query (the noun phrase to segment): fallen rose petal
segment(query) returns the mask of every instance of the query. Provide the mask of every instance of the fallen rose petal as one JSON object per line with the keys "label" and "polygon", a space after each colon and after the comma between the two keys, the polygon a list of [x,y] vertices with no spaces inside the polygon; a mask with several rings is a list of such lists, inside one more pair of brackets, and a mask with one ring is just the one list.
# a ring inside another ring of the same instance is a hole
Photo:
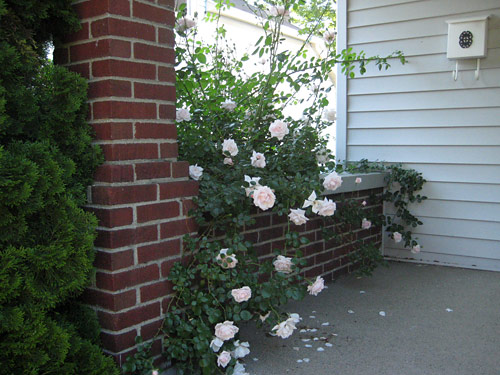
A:
{"label": "fallen rose petal", "polygon": [[446,311],[449,312],[453,312],[453,309],[447,308],[446,307]]}
{"label": "fallen rose petal", "polygon": [[323,324],[322,322],[322,326],[329,326],[330,323],[328,322],[324,322]]}
{"label": "fallen rose petal", "polygon": [[298,363],[303,363],[303,360],[302,359],[298,359],[297,362]]}
{"label": "fallen rose petal", "polygon": [[379,315],[385,317],[386,315],[387,314],[383,311],[381,311],[380,310]]}
{"label": "fallen rose petal", "polygon": [[354,314],[354,311],[352,310],[348,310],[349,315],[350,314]]}
{"label": "fallen rose petal", "polygon": [[310,344],[306,344],[305,347],[310,348],[313,346]]}
{"label": "fallen rose petal", "polygon": [[303,361],[307,363],[311,362],[310,361],[310,359],[308,358],[304,358]]}
{"label": "fallen rose petal", "polygon": [[309,318],[314,319],[316,318],[316,316],[310,315]]}
{"label": "fallen rose petal", "polygon": [[325,343],[325,346],[329,347],[333,347],[333,344],[329,343]]}
{"label": "fallen rose petal", "polygon": [[322,347],[318,347],[317,350],[319,352],[323,352],[324,350],[324,348]]}

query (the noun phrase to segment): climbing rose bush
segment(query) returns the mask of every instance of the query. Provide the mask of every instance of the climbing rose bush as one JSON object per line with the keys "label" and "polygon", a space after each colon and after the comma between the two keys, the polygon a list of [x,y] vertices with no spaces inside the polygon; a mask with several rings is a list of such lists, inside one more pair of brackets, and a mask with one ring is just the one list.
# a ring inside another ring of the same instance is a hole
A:
{"label": "climbing rose bush", "polygon": [[[334,222],[342,211],[343,220],[359,228],[363,217],[381,225],[381,218],[358,204],[354,213],[337,209],[337,202],[322,196],[324,189],[335,190],[342,186],[341,167],[327,148],[327,139],[321,134],[335,119],[335,111],[329,108],[328,92],[334,87],[328,76],[336,64],[341,64],[347,74],[351,74],[357,55],[347,51],[336,54],[332,33],[318,22],[316,34],[328,36],[325,58],[317,58],[303,49],[295,52],[281,49],[283,23],[292,16],[292,10],[302,4],[297,0],[284,3],[256,5],[255,9],[262,21],[263,37],[256,42],[255,52],[236,59],[233,47],[225,40],[226,30],[217,23],[215,42],[211,45],[199,40],[195,21],[185,17],[185,6],[181,6],[177,18],[178,39],[176,56],[179,158],[190,162],[190,177],[199,182],[199,197],[195,200],[196,208],[190,212],[200,227],[198,236],[184,238],[184,260],[173,265],[169,275],[175,294],[170,301],[162,330],[165,334],[164,353],[176,366],[180,374],[188,375],[209,374],[246,374],[241,358],[251,353],[250,344],[239,339],[242,322],[253,320],[259,326],[284,340],[292,335],[301,319],[298,315],[284,311],[283,307],[290,300],[301,300],[307,293],[317,297],[325,286],[322,277],[311,280],[304,278],[302,269],[306,264],[302,250],[309,240],[293,230],[315,216],[322,219],[326,227]],[[242,234],[247,227],[255,223],[254,214],[268,211],[288,219],[285,242],[273,248],[273,255],[265,260],[259,259],[251,241]],[[298,91],[305,91],[311,100],[298,119],[287,115],[285,108],[299,104]],[[221,0],[215,6],[220,12],[226,5]],[[312,34],[306,37],[305,45],[310,41]],[[366,63],[364,55],[359,58]]]}

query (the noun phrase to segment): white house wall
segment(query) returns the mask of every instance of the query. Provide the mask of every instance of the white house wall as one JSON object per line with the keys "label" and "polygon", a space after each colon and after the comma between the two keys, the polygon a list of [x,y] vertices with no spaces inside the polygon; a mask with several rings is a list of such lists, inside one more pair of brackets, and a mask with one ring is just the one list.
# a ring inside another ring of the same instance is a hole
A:
{"label": "white house wall", "polygon": [[[345,148],[345,159],[353,161],[365,158],[387,162],[400,162],[421,172],[428,181],[423,192],[430,198],[413,209],[425,224],[414,231],[423,247],[420,255],[413,255],[389,239],[385,240],[384,251],[386,256],[402,259],[500,271],[500,0],[350,0],[339,8],[340,23],[339,34],[345,28],[347,37],[346,46],[371,55],[384,55],[399,49],[405,53],[409,63],[402,65],[396,59],[389,70],[381,72],[372,66],[364,76],[346,80],[345,84],[339,83],[339,97],[345,95],[345,105],[339,100],[339,127],[344,127],[345,146],[338,145],[339,150]],[[481,60],[480,79],[475,79],[476,60],[460,61],[457,82],[451,77],[456,61],[446,59],[448,19],[490,15],[488,22],[488,56]],[[393,212],[393,207],[387,206],[387,213]]]}

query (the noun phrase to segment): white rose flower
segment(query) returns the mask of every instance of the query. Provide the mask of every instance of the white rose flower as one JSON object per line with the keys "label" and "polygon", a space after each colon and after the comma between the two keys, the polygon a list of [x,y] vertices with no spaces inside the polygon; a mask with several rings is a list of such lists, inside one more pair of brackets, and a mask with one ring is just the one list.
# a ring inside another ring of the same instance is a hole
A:
{"label": "white rose flower", "polygon": [[253,167],[260,168],[264,168],[266,165],[266,160],[264,154],[253,151],[253,153],[251,159],[251,164]]}
{"label": "white rose flower", "polygon": [[179,32],[183,32],[192,28],[195,26],[196,26],[196,20],[188,17],[183,17],[178,20],[177,21],[176,30]]}
{"label": "white rose flower", "polygon": [[248,375],[250,374],[245,371],[245,366],[239,362],[238,361],[235,365],[233,372],[233,375]]}
{"label": "white rose flower", "polygon": [[328,175],[325,178],[323,185],[327,190],[333,191],[337,189],[341,186],[342,182],[342,178],[335,172],[333,172]]}
{"label": "white rose flower", "polygon": [[254,205],[260,208],[265,211],[273,206],[276,198],[273,192],[269,187],[265,186],[259,186],[253,191],[252,196]]}
{"label": "white rose flower", "polygon": [[312,295],[317,296],[324,288],[324,280],[322,277],[318,276],[313,284],[312,284],[308,286],[307,290],[311,296]]}
{"label": "white rose flower", "polygon": [[291,213],[288,215],[291,221],[296,225],[300,225],[304,224],[309,220],[305,215],[305,211],[301,209],[290,209]]}
{"label": "white rose flower", "polygon": [[324,115],[327,121],[334,122],[336,121],[336,110],[332,109],[326,109],[324,113]]}
{"label": "white rose flower", "polygon": [[317,152],[316,157],[316,159],[318,163],[324,164],[328,162],[329,160],[329,150],[324,147],[323,147]]}
{"label": "white rose flower", "polygon": [[259,182],[261,178],[259,177],[254,177],[252,178],[246,175],[244,176],[245,182],[249,183],[249,187],[246,187],[242,186],[245,190],[247,198],[248,197],[251,195],[254,190],[261,186]]}
{"label": "white rose flower", "polygon": [[288,319],[280,323],[272,328],[272,331],[276,331],[276,335],[284,339],[285,339],[291,336],[296,328],[295,323],[292,319]]}
{"label": "white rose flower", "polygon": [[285,8],[285,6],[279,5],[277,6],[272,6],[269,10],[271,16],[276,17],[281,16],[285,18],[289,18],[290,13],[288,9]]}
{"label": "white rose flower", "polygon": [[[216,258],[216,259],[220,264],[222,268],[227,269],[233,268],[237,265],[238,261],[234,254],[230,255],[227,255],[227,251],[230,249],[224,248],[226,249],[221,249],[219,253]],[[222,253],[224,256],[224,258],[221,257]]]}
{"label": "white rose flower", "polygon": [[292,272],[292,268],[293,264],[290,257],[286,257],[281,255],[278,255],[276,259],[272,262],[274,266],[276,271],[288,274]]}
{"label": "white rose flower", "polygon": [[203,173],[203,168],[198,166],[197,164],[195,165],[190,165],[189,168],[189,175],[192,179],[197,180],[198,180],[202,177]]}
{"label": "white rose flower", "polygon": [[225,139],[223,142],[222,148],[223,152],[227,152],[228,153],[232,156],[234,156],[238,154],[238,149],[237,145],[233,139]]}
{"label": "white rose flower", "polygon": [[223,164],[228,165],[232,165],[230,166],[234,165],[232,158],[230,158],[226,157],[225,159],[224,157]]}
{"label": "white rose flower", "polygon": [[244,357],[250,353],[249,346],[250,346],[248,342],[241,342],[238,340],[234,343],[235,347],[233,354],[234,358],[238,359]]}
{"label": "white rose flower", "polygon": [[234,325],[232,321],[225,321],[222,323],[218,323],[215,327],[215,336],[223,341],[229,340],[233,338],[234,338],[235,334],[239,332],[239,328]]}
{"label": "white rose flower", "polygon": [[220,338],[216,337],[214,337],[210,344],[210,348],[215,352],[218,352],[223,345],[225,343]]}
{"label": "white rose flower", "polygon": [[189,110],[184,108],[181,108],[176,110],[176,121],[179,122],[185,121],[189,121],[191,120],[191,116]]}
{"label": "white rose flower", "polygon": [[231,294],[237,303],[239,303],[247,301],[251,298],[252,294],[251,292],[251,288],[247,286],[237,289],[232,289]]}
{"label": "white rose flower", "polygon": [[231,360],[231,355],[229,352],[225,351],[224,351],[216,358],[218,358],[217,361],[218,366],[225,368],[229,363]]}
{"label": "white rose flower", "polygon": [[420,245],[418,244],[414,246],[413,246],[411,250],[411,252],[415,254],[420,253]]}
{"label": "white rose flower", "polygon": [[298,313],[293,313],[289,314],[289,319],[287,320],[290,320],[294,322],[296,324],[298,324],[302,319]]}
{"label": "white rose flower", "polygon": [[324,40],[328,43],[333,43],[331,42],[335,41],[336,36],[337,32],[334,30],[327,30],[323,35]]}
{"label": "white rose flower", "polygon": [[361,177],[357,177],[355,180],[355,184],[361,184],[362,182],[362,178]]}
{"label": "white rose flower", "polygon": [[259,319],[262,321],[260,322],[264,322],[270,315],[270,311],[268,312],[264,315],[259,315]]}
{"label": "white rose flower", "polygon": [[394,232],[393,234],[393,238],[396,243],[397,243],[401,242],[402,238],[402,234],[398,232]]}
{"label": "white rose flower", "polygon": [[330,216],[334,215],[336,208],[336,203],[331,200],[324,198],[324,200],[322,201],[317,213],[322,216]]}
{"label": "white rose flower", "polygon": [[365,218],[363,218],[361,227],[363,228],[361,229],[370,229],[372,224],[371,221],[370,221]]}
{"label": "white rose flower", "polygon": [[269,130],[271,134],[271,137],[275,137],[279,140],[281,141],[284,137],[285,135],[289,134],[288,124],[285,122],[281,120],[276,120],[270,125]]}
{"label": "white rose flower", "polygon": [[368,203],[364,200],[362,203],[362,206],[366,206],[367,204]]}
{"label": "white rose flower", "polygon": [[310,206],[312,206],[312,211],[317,214],[321,208],[323,202],[320,200],[315,199],[317,198],[316,193],[313,191],[309,197],[305,200],[303,205],[302,208],[306,208]]}
{"label": "white rose flower", "polygon": [[236,104],[234,101],[230,100],[227,100],[221,103],[221,108],[226,110],[230,112],[231,112],[236,108]]}

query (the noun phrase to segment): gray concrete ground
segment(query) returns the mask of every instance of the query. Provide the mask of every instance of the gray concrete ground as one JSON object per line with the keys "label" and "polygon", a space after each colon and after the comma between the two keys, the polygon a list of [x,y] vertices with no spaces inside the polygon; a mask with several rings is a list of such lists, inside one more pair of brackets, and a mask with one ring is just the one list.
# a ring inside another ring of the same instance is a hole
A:
{"label": "gray concrete ground", "polygon": [[[251,326],[242,327],[241,339],[251,343],[251,352],[244,360],[250,375],[282,375],[286,374],[309,375],[500,375],[500,273],[405,263],[391,263],[389,268],[378,268],[372,277],[359,279],[352,275],[342,277],[316,297],[308,296],[303,302],[287,305],[287,312],[298,312],[304,318],[293,336],[287,339],[266,336],[263,332]],[[316,328],[316,332],[299,332]],[[381,310],[385,312],[385,316],[380,315]]]}

